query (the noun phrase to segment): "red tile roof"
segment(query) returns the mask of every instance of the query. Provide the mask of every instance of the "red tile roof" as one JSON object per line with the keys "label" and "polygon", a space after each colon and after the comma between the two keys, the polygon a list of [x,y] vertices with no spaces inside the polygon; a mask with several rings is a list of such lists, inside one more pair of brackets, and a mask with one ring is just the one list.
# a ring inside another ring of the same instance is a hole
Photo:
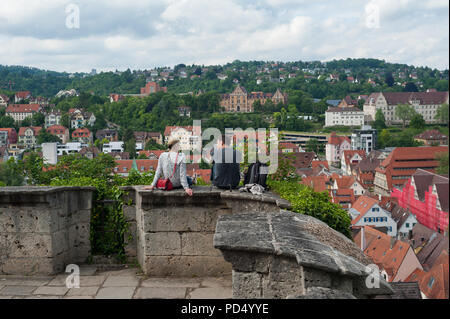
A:
{"label": "red tile roof", "polygon": [[444,251],[440,257],[440,262],[435,264],[428,272],[422,271],[424,270],[417,269],[405,279],[405,282],[418,282],[420,287],[421,292],[429,299],[449,299],[449,259],[448,252]]}
{"label": "red tile roof", "polygon": [[31,92],[29,91],[20,91],[16,93],[15,92],[15,96],[18,98],[25,99],[31,96]]}
{"label": "red tile roof", "polygon": [[329,166],[327,161],[321,161],[313,160],[311,163],[312,168],[315,169],[315,168],[320,166],[321,165],[328,169],[329,169]]}
{"label": "red tile roof", "polygon": [[435,130],[429,130],[427,131],[413,137],[416,139],[431,140],[447,140],[448,138],[449,137],[445,135],[440,132],[441,131]]}
{"label": "red tile roof", "polygon": [[28,113],[37,112],[41,109],[41,105],[37,104],[10,104],[6,109],[6,113]]}
{"label": "red tile roof", "polygon": [[363,160],[366,156],[366,154],[365,150],[344,150],[343,152],[343,156],[345,159],[346,164],[349,165],[351,164],[350,161],[352,157],[356,154],[358,154]]}
{"label": "red tile roof", "polygon": [[293,143],[289,142],[282,142],[280,143],[279,144],[279,148],[282,149],[293,149],[294,152],[298,152],[299,150],[299,146]]}
{"label": "red tile roof", "polygon": [[182,128],[190,132],[193,132],[193,126],[166,126],[164,133],[164,136],[169,136],[173,133],[172,132],[178,129]]}
{"label": "red tile roof", "polygon": [[312,176],[306,177],[302,179],[301,184],[308,186],[314,189],[314,191],[319,192],[327,191],[329,189],[328,188],[326,183],[330,181],[330,177],[328,177],[325,175],[321,175],[319,176]]}
{"label": "red tile roof", "polygon": [[373,261],[387,272],[389,276],[388,281],[392,281],[395,277],[399,269],[402,264],[407,253],[411,246],[408,243],[398,240],[392,245],[393,240],[390,236],[379,231],[369,226],[364,226],[364,241],[366,242],[366,246],[364,253],[372,259]]}
{"label": "red tile roof", "polygon": [[65,134],[67,130],[69,129],[61,125],[54,125],[47,128],[47,132],[51,133],[52,134]]}
{"label": "red tile roof", "polygon": [[346,141],[350,144],[351,143],[350,139],[346,136],[339,136],[334,132],[332,132],[328,140],[328,144],[339,145],[340,145],[345,141]]}
{"label": "red tile roof", "polygon": [[151,150],[147,151],[143,150],[141,151],[139,151],[139,155],[140,155],[144,154],[146,157],[150,157],[151,154],[155,155],[159,160],[160,155],[166,151],[164,150]]}
{"label": "red tile roof", "polygon": [[35,136],[39,134],[40,130],[43,128],[41,127],[20,127],[18,136],[24,136],[27,129],[32,129],[34,133]]}
{"label": "red tile roof", "polygon": [[72,134],[72,138],[83,137],[89,137],[91,136],[91,132],[86,128],[78,128],[80,129],[76,129]]}
{"label": "red tile roof", "polygon": [[353,203],[352,207],[360,213],[360,215],[351,222],[353,226],[376,204],[378,204],[378,200],[375,199],[364,195],[362,195]]}
{"label": "red tile roof", "polygon": [[[434,171],[439,164],[439,163],[436,159],[438,153],[449,153],[449,148],[446,146],[432,146],[428,147],[398,147],[393,150],[386,159],[385,158],[377,169],[375,171],[386,175],[388,189],[392,190],[394,185],[403,185],[414,173],[419,168]],[[394,184],[392,176],[404,176],[404,178],[397,178]]]}

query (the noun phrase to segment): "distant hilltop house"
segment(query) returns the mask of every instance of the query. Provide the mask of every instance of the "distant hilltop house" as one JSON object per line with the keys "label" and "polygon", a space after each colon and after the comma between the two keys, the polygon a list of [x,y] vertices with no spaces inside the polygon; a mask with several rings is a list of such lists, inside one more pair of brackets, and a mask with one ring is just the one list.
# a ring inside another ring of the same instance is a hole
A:
{"label": "distant hilltop house", "polygon": [[231,94],[223,94],[220,102],[220,106],[224,108],[226,112],[253,112],[253,103],[259,100],[262,105],[269,99],[275,104],[281,103],[286,104],[289,97],[279,89],[273,94],[272,93],[254,92],[248,93],[246,89],[242,86],[238,85]]}
{"label": "distant hilltop house", "polygon": [[72,90],[61,90],[54,96],[58,98],[62,97],[66,97],[77,96],[79,95],[77,91],[74,89],[70,89]]}
{"label": "distant hilltop house", "polygon": [[70,109],[68,113],[69,113],[71,124],[71,128],[74,129],[82,128],[86,126],[93,126],[95,123],[96,119],[95,115],[91,112],[86,112],[80,109]]}
{"label": "distant hilltop house", "polygon": [[96,136],[95,134],[97,140],[101,140],[105,139],[109,141],[110,142],[118,141],[119,138],[117,130],[105,129],[104,130],[100,130],[96,132]]}
{"label": "distant hilltop house", "polygon": [[16,144],[18,140],[18,136],[16,130],[13,128],[0,128],[0,147],[9,147],[9,145],[14,144]]}
{"label": "distant hilltop house", "polygon": [[196,148],[201,149],[201,131],[200,127],[190,126],[168,126],[165,128],[164,135],[165,142],[166,144],[171,136],[179,140],[180,140],[180,150],[192,150]]}
{"label": "distant hilltop house", "polygon": [[64,144],[68,142],[69,140],[70,135],[69,134],[69,129],[63,126],[59,125],[53,125],[46,129],[47,132],[58,137],[61,141]]}
{"label": "distant hilltop house", "polygon": [[77,128],[72,134],[72,141],[75,141],[86,144],[91,144],[93,141],[93,136],[89,129],[85,128]]}
{"label": "distant hilltop house", "polygon": [[167,92],[167,87],[161,87],[155,82],[147,82],[145,86],[146,87],[141,88],[140,93],[141,91],[141,95],[147,96],[154,93],[161,92],[159,91]]}
{"label": "distant hilltop house", "polygon": [[56,125],[60,125],[61,123],[61,119],[62,115],[60,110],[52,110],[45,114],[45,128]]}
{"label": "distant hilltop house", "polygon": [[149,132],[141,131],[137,131],[135,132],[134,133],[134,137],[136,141],[136,143],[143,143],[144,145],[151,140],[153,140],[157,143],[161,145],[164,144],[163,138],[161,133],[159,132]]}
{"label": "distant hilltop house", "polygon": [[9,101],[9,97],[5,95],[1,94],[0,95],[0,106],[6,107],[8,105]]}
{"label": "distant hilltop house", "polygon": [[5,111],[6,116],[9,116],[13,118],[16,123],[20,123],[22,121],[26,118],[31,117],[35,114],[41,111],[41,105],[37,104],[10,104],[6,109],[6,113]]}
{"label": "distant hilltop house", "polygon": [[191,108],[187,106],[181,106],[177,108],[178,112],[179,112],[179,116],[186,117],[190,117],[191,115]]}
{"label": "distant hilltop house", "polygon": [[32,96],[30,91],[21,91],[16,93],[15,94],[14,99],[15,103],[19,103],[24,100],[31,100]]}
{"label": "distant hilltop house", "polygon": [[420,142],[424,143],[425,146],[431,146],[448,145],[448,137],[437,130],[429,130],[427,131],[422,133],[418,135],[414,136],[414,140]]}
{"label": "distant hilltop house", "polygon": [[440,121],[435,119],[437,113],[437,109],[441,107],[442,104],[449,103],[449,92],[437,92],[430,90],[427,92],[386,92],[372,93],[365,102],[364,107],[364,115],[366,115],[370,121],[374,121],[377,110],[381,110],[385,118],[387,124],[401,124],[402,120],[395,115],[395,110],[398,104],[406,104],[412,107],[418,113],[423,116],[424,120],[428,124],[438,123]]}
{"label": "distant hilltop house", "polygon": [[19,137],[19,144],[23,145],[26,148],[31,148],[37,145],[36,144],[37,137],[42,128],[43,127],[21,127],[19,130],[18,139]]}
{"label": "distant hilltop house", "polygon": [[140,98],[148,96],[151,94],[159,92],[167,92],[167,87],[161,87],[158,83],[153,81],[148,81],[145,86],[140,89],[140,94],[127,94],[111,93],[110,96],[110,101],[111,103],[118,102],[124,99],[128,96],[133,97],[140,97]]}

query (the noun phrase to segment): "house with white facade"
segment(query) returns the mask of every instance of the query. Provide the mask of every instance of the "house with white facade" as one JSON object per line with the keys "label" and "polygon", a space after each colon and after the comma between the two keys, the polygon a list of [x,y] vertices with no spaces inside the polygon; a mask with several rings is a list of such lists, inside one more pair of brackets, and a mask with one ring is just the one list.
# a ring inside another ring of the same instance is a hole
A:
{"label": "house with white facade", "polygon": [[439,123],[440,121],[435,118],[438,108],[440,108],[443,103],[449,103],[449,92],[438,92],[429,91],[425,92],[386,92],[372,93],[367,99],[363,107],[365,116],[371,121],[374,121],[377,110],[381,110],[385,118],[386,124],[402,124],[403,121],[395,115],[395,110],[398,104],[406,104],[410,106],[418,113],[422,115],[426,123],[429,124]]}
{"label": "house with white facade", "polygon": [[325,114],[325,127],[336,126],[360,126],[364,124],[364,111],[363,111],[356,107],[329,107]]}
{"label": "house with white facade", "polygon": [[6,107],[7,106],[9,101],[9,97],[5,95],[1,94],[0,95],[0,106]]}
{"label": "house with white facade", "polygon": [[168,126],[165,128],[164,137],[165,143],[167,143],[170,137],[174,137],[180,141],[180,148],[183,152],[183,150],[188,150],[201,149],[201,128],[194,126]]}
{"label": "house with white facade", "polygon": [[60,125],[61,123],[61,116],[62,118],[61,111],[59,110],[53,110],[45,114],[45,128],[48,128],[55,125]]}
{"label": "house with white facade", "polygon": [[344,175],[350,176],[354,174],[352,174],[353,169],[356,169],[357,164],[361,161],[366,157],[366,154],[364,150],[344,150],[342,154],[341,161],[341,169]]}
{"label": "house with white facade", "polygon": [[32,148],[36,146],[37,141],[37,137],[39,133],[42,128],[40,127],[21,127],[19,130],[18,138],[19,144],[25,148]]}
{"label": "house with white facade", "polygon": [[334,132],[332,132],[329,138],[325,148],[326,154],[326,159],[329,164],[336,164],[340,162],[344,150],[351,150],[351,142],[349,138],[345,136],[339,136]]}
{"label": "house with white facade", "polygon": [[5,111],[6,116],[9,116],[13,118],[16,123],[20,123],[22,121],[26,118],[31,117],[35,114],[41,111],[41,105],[37,104],[10,104],[6,109],[6,113]]}
{"label": "house with white facade", "polygon": [[77,129],[82,128],[86,126],[92,126],[95,124],[96,118],[94,114],[90,112],[84,112],[83,110],[77,109],[70,109],[69,112],[71,124],[71,128],[73,129]]}
{"label": "house with white facade", "polygon": [[356,201],[349,210],[349,213],[352,219],[352,228],[358,228],[366,226],[381,227],[386,227],[388,235],[392,237],[397,237],[397,224],[395,220],[391,217],[391,213],[381,207],[377,199],[362,195]]}
{"label": "house with white facade", "polygon": [[114,142],[110,142],[107,144],[103,144],[102,151],[104,153],[114,153],[112,152],[120,153],[124,152],[124,142],[122,141],[112,141]]}

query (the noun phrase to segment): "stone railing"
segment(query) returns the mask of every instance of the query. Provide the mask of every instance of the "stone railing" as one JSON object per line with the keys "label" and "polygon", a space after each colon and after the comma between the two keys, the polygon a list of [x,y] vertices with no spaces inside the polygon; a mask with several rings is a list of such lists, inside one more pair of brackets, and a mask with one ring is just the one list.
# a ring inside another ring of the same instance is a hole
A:
{"label": "stone railing", "polygon": [[[157,191],[146,191],[139,187],[134,187],[134,195],[132,188],[128,189],[131,198],[135,196],[135,207],[129,205],[125,209],[125,215],[130,224],[130,233],[136,232],[136,240],[129,243],[127,251],[131,257],[135,251],[139,263],[146,274],[156,276],[216,276],[231,273],[231,264],[225,261],[220,251],[213,247],[213,238],[218,217],[222,215],[230,215],[238,211],[244,211],[265,214],[277,212],[290,206],[289,202],[281,199],[269,193],[259,196],[235,191],[231,192],[207,187],[195,187],[193,197],[188,196],[183,190],[174,190],[169,192]],[[137,220],[132,218],[134,212]]]}
{"label": "stone railing", "polygon": [[90,222],[93,188],[89,187],[1,187],[0,192],[0,274],[29,275],[46,275],[58,273],[64,271],[67,264],[85,262],[90,253]]}
{"label": "stone railing", "polygon": [[370,298],[379,295],[388,295],[393,293],[391,287],[380,277],[379,288],[367,288],[366,283],[366,266],[370,262],[353,242],[315,218],[286,211],[269,214],[256,214],[248,213],[220,216],[217,225],[214,241],[214,247],[220,249],[226,261],[232,263],[232,284],[233,298],[325,298]]}

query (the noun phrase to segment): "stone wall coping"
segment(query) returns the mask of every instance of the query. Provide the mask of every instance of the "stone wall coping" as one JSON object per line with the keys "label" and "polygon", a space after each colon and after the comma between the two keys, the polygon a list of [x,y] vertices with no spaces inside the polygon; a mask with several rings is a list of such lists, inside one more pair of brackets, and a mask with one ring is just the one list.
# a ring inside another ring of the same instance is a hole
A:
{"label": "stone wall coping", "polygon": [[[248,201],[256,201],[268,203],[272,203],[283,209],[287,209],[291,208],[290,202],[281,198],[277,195],[271,192],[266,192],[261,195],[255,195],[245,192],[241,192],[238,190],[232,190],[232,191],[220,189],[209,186],[194,186],[192,199],[206,197],[216,196],[223,199],[241,200]],[[137,193],[143,197],[178,198],[187,198],[188,196],[183,189],[177,189],[169,191],[153,190],[143,190],[143,186],[137,186],[127,187],[129,186],[122,188],[125,190],[129,190],[134,189]]]}
{"label": "stone wall coping", "polygon": [[[309,231],[309,224],[314,222],[312,217],[286,211],[264,215],[260,214],[246,213],[219,216],[214,239],[214,247],[223,250],[247,251],[252,252],[286,256],[296,259],[299,265],[316,268],[330,272],[351,276],[364,276],[366,266],[355,259],[344,254],[338,250],[317,239],[315,235]],[[343,236],[342,241],[351,241]],[[335,230],[329,228],[330,232]]]}
{"label": "stone wall coping", "polygon": [[10,186],[6,187],[0,187],[0,196],[9,195],[25,194],[34,195],[43,195],[53,193],[68,191],[95,191],[96,189],[95,187],[83,186],[84,187],[74,186],[59,186],[55,187],[49,186]]}

